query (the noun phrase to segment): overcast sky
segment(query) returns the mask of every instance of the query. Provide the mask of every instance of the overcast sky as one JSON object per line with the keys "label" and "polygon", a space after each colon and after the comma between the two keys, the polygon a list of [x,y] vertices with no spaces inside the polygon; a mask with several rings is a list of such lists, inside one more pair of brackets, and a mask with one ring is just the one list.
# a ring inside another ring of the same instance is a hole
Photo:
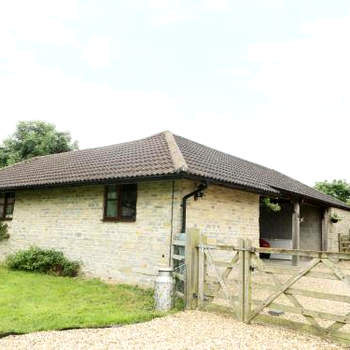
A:
{"label": "overcast sky", "polygon": [[0,140],[13,133],[17,121],[37,119],[53,122],[59,130],[70,131],[82,148],[101,146],[137,139],[167,130],[231,154],[271,167],[310,185],[325,179],[350,179],[350,1],[260,0],[253,1],[197,0],[146,0],[92,1],[56,0],[28,1],[0,0]]}

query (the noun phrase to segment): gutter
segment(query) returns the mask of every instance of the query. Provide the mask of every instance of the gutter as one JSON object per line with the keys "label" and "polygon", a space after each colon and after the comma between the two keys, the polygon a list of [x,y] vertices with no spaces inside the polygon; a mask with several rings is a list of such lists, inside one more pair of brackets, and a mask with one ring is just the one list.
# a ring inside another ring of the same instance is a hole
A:
{"label": "gutter", "polygon": [[[283,189],[278,189],[283,196],[284,194],[287,198],[293,196],[298,199],[301,200],[305,200],[310,203],[311,203],[328,208],[335,208],[350,211],[350,206],[333,197],[330,198],[330,201],[328,201],[313,197],[306,195],[304,195],[294,192]],[[320,192],[321,195],[330,196],[321,192]],[[331,202],[331,200],[337,201],[340,203]]]}

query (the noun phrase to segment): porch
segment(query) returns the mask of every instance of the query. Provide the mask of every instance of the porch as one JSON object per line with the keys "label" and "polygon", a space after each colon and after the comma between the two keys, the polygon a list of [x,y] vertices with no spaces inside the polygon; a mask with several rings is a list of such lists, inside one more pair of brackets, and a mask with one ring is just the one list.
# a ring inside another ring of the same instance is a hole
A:
{"label": "porch", "polygon": [[[260,241],[261,246],[268,243],[271,248],[298,249],[320,251],[324,251],[328,250],[328,227],[329,221],[328,208],[309,202],[296,200],[282,199],[271,200],[273,208],[266,204],[266,198],[262,197],[260,201],[259,229]],[[294,266],[302,258],[279,254],[272,254],[266,257],[275,260],[293,261]]]}

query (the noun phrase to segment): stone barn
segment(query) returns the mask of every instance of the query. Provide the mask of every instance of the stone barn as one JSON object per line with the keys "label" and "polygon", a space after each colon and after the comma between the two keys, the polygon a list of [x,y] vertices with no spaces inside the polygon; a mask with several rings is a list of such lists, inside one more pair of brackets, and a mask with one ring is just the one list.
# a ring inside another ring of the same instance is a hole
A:
{"label": "stone barn", "polygon": [[[0,259],[4,259],[9,253],[34,245],[62,250],[69,258],[81,260],[85,274],[117,281],[151,286],[159,267],[171,264],[171,243],[176,235],[192,227],[199,228],[203,234],[214,237],[218,241],[235,244],[238,237],[249,238],[258,246],[260,239],[269,240],[275,247],[280,245],[306,249],[336,251],[338,247],[337,236],[339,232],[348,232],[350,227],[350,208],[343,203],[278,172],[202,145],[166,131],[140,140],[105,147],[75,151],[34,158],[0,169],[0,219],[8,223],[10,239],[0,242]],[[331,223],[329,217],[332,212],[337,212],[343,218],[339,224]],[[266,199],[281,206],[281,211],[272,212],[266,204]]]}

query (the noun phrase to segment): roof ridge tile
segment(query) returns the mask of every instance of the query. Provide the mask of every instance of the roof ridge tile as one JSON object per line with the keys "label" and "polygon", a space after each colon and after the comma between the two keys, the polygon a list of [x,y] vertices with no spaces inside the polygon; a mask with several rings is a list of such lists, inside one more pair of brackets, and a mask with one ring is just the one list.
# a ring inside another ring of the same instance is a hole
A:
{"label": "roof ridge tile", "polygon": [[180,172],[185,172],[188,170],[188,166],[182,153],[178,145],[172,132],[168,131],[164,131],[163,134],[167,143],[170,154],[170,156],[173,162],[175,170],[175,172],[179,173]]}

